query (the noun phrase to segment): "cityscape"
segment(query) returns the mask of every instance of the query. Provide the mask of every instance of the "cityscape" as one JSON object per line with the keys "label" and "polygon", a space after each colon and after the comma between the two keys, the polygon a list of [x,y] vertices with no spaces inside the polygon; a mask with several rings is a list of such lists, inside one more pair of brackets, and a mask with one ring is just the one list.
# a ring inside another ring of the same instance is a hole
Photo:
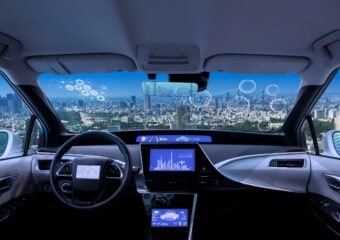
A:
{"label": "cityscape", "polygon": [[150,171],[195,171],[195,158],[194,149],[152,149],[150,155],[151,153],[150,160]]}
{"label": "cityscape", "polygon": [[[72,81],[60,81],[57,86],[53,86],[53,91],[61,92],[59,95],[49,96],[48,88],[42,86],[56,112],[67,129],[71,131],[80,132],[90,130],[118,131],[123,130],[150,129],[203,129],[237,131],[249,131],[274,132],[280,129],[287,115],[294,104],[296,96],[295,92],[290,93],[281,91],[279,84],[268,84],[260,88],[256,86],[257,82],[248,79],[239,81],[238,88],[220,92],[206,90],[196,93],[190,97],[162,97],[152,96],[139,92],[131,95],[114,97],[108,93],[114,89],[106,89],[101,86],[96,86],[80,79]],[[30,115],[29,111],[23,104],[18,95],[14,93],[0,93],[0,129],[12,130],[24,138],[28,119]],[[340,129],[340,94],[327,94],[320,99],[312,112],[312,116],[315,121],[315,125],[319,140],[326,131],[334,129]],[[307,130],[307,143],[312,148],[310,133]]]}
{"label": "cityscape", "polygon": [[79,132],[91,129],[111,131],[143,129],[201,129],[247,131],[257,131],[270,132],[277,131],[282,125],[295,101],[296,93],[287,94],[280,94],[280,87],[276,84],[270,84],[260,91],[255,92],[256,84],[254,80],[244,80],[240,81],[238,88],[216,93],[206,90],[195,93],[191,96],[184,96],[162,97],[145,94],[115,97],[103,92],[82,79],[61,83],[60,90],[65,92],[64,97],[50,95],[49,98],[52,105],[65,125],[69,130]]}
{"label": "cityscape", "polygon": [[28,122],[31,114],[27,107],[24,106],[20,98],[17,94],[13,93],[8,93],[2,97],[0,94],[0,130],[3,129],[11,131],[16,132],[20,137],[25,138],[26,128]]}

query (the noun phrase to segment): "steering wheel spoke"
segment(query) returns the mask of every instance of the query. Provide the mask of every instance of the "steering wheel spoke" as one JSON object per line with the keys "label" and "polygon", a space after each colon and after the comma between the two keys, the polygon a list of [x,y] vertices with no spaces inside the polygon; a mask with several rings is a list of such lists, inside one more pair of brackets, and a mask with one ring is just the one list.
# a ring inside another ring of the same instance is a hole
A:
{"label": "steering wheel spoke", "polygon": [[112,162],[108,168],[108,170],[106,174],[106,179],[109,180],[119,180],[123,179],[124,176],[122,166],[118,164],[114,161],[115,162]]}
{"label": "steering wheel spoke", "polygon": [[60,178],[72,178],[72,161],[67,161],[69,162],[62,163],[62,164],[58,169],[56,172],[56,176]]}

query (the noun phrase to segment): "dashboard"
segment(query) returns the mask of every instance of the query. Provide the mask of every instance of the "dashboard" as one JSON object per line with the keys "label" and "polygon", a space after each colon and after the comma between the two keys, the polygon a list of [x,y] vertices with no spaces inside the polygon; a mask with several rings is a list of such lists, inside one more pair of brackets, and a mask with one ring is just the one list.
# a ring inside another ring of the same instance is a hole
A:
{"label": "dashboard", "polygon": [[[169,239],[190,240],[192,235],[198,195],[205,191],[220,191],[243,190],[256,187],[273,190],[298,193],[305,193],[311,169],[309,156],[303,148],[289,146],[275,145],[273,140],[271,145],[251,144],[228,143],[216,144],[216,138],[205,134],[198,135],[186,134],[167,135],[159,134],[137,134],[130,136],[130,140],[124,139],[130,152],[133,174],[133,184],[142,200],[147,218],[149,232],[153,239]],[[51,162],[58,148],[40,149],[38,154],[34,156],[32,163],[32,176],[38,191],[47,192],[51,191],[49,179]],[[102,156],[120,161],[124,166],[124,158],[116,145],[94,145],[88,143],[81,146],[74,146],[63,158],[66,172],[67,163],[79,157]],[[98,169],[79,169],[79,177],[94,178],[98,176]]]}
{"label": "dashboard", "polygon": [[[202,134],[198,135],[186,134],[167,135],[158,133],[154,135],[140,134],[133,136],[133,142],[128,142],[127,147],[130,153],[133,173],[130,190],[135,189],[134,194],[138,193],[143,202],[148,222],[148,226],[152,236],[170,236],[166,239],[189,239],[194,222],[197,198],[202,199],[206,196],[224,194],[230,196],[237,191],[263,189],[296,193],[306,193],[309,181],[309,192],[316,193],[323,191],[334,191],[327,188],[327,182],[324,178],[325,169],[330,173],[332,168],[322,165],[326,162],[306,153],[305,149],[293,146],[255,144],[217,143],[213,135],[209,140],[209,135]],[[6,169],[15,169],[16,177],[21,179],[15,187],[17,196],[29,193],[40,192],[51,193],[50,180],[50,165],[58,148],[40,149],[36,155],[10,161],[4,161],[4,164],[14,164]],[[64,166],[59,173],[68,175],[71,170],[70,165],[77,162],[71,162],[80,157],[89,158],[96,156],[110,158],[120,161],[124,166],[124,158],[116,145],[83,143],[72,148],[63,156]],[[74,176],[85,181],[98,178],[100,174],[100,165],[78,165]],[[7,193],[1,201],[7,201],[14,196]],[[66,192],[70,190],[61,183],[60,189]],[[314,160],[314,171],[311,171],[311,164]],[[319,185],[320,181],[325,185]],[[201,200],[197,203],[201,205]]]}
{"label": "dashboard", "polygon": [[[308,177],[309,167],[309,159],[303,148],[291,146],[240,144],[216,144],[212,136],[204,134],[195,135],[191,134],[170,134],[136,134],[132,143],[127,144],[131,155],[136,189],[140,192],[160,191],[187,192],[195,192],[203,190],[218,190],[241,189],[254,186],[263,188],[297,192],[305,191],[303,186]],[[33,178],[37,186],[44,191],[49,191],[49,167],[52,159],[57,149],[50,148],[48,149],[41,149],[32,161]],[[87,145],[73,147],[64,157],[65,162],[80,156],[99,156],[108,157],[120,160],[124,159],[116,146],[108,145]]]}

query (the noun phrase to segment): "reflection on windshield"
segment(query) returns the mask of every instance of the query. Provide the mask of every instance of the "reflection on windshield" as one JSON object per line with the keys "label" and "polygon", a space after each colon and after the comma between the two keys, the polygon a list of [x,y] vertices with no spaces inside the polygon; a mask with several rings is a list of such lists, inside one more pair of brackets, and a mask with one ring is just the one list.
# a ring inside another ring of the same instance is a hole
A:
{"label": "reflection on windshield", "polygon": [[[252,75],[217,73],[211,73],[207,90],[188,95],[176,94],[170,97],[165,94],[153,96],[142,92],[142,83],[149,81],[146,74],[136,73],[113,73],[111,74],[93,74],[61,75],[44,74],[40,76],[39,82],[60,118],[68,129],[74,131],[85,131],[90,129],[105,130],[109,131],[143,129],[206,129],[244,131],[262,131],[269,132],[279,130],[294,103],[300,83],[300,78],[296,75]],[[167,75],[157,75],[156,82],[167,82]]]}

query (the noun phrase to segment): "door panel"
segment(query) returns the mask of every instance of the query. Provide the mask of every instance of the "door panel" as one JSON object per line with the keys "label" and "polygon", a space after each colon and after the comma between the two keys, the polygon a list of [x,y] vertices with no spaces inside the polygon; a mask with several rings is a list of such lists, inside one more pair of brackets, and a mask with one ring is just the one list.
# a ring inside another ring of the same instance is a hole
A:
{"label": "door panel", "polygon": [[315,209],[315,213],[320,220],[335,233],[340,236],[340,159],[338,159],[322,156],[310,155],[311,165],[311,175],[307,190],[310,195],[312,205]]}
{"label": "door panel", "polygon": [[0,161],[0,206],[14,199],[19,197],[33,192],[34,188],[33,181],[31,175],[31,168],[32,156],[28,156],[26,157],[22,157],[5,160]]}

